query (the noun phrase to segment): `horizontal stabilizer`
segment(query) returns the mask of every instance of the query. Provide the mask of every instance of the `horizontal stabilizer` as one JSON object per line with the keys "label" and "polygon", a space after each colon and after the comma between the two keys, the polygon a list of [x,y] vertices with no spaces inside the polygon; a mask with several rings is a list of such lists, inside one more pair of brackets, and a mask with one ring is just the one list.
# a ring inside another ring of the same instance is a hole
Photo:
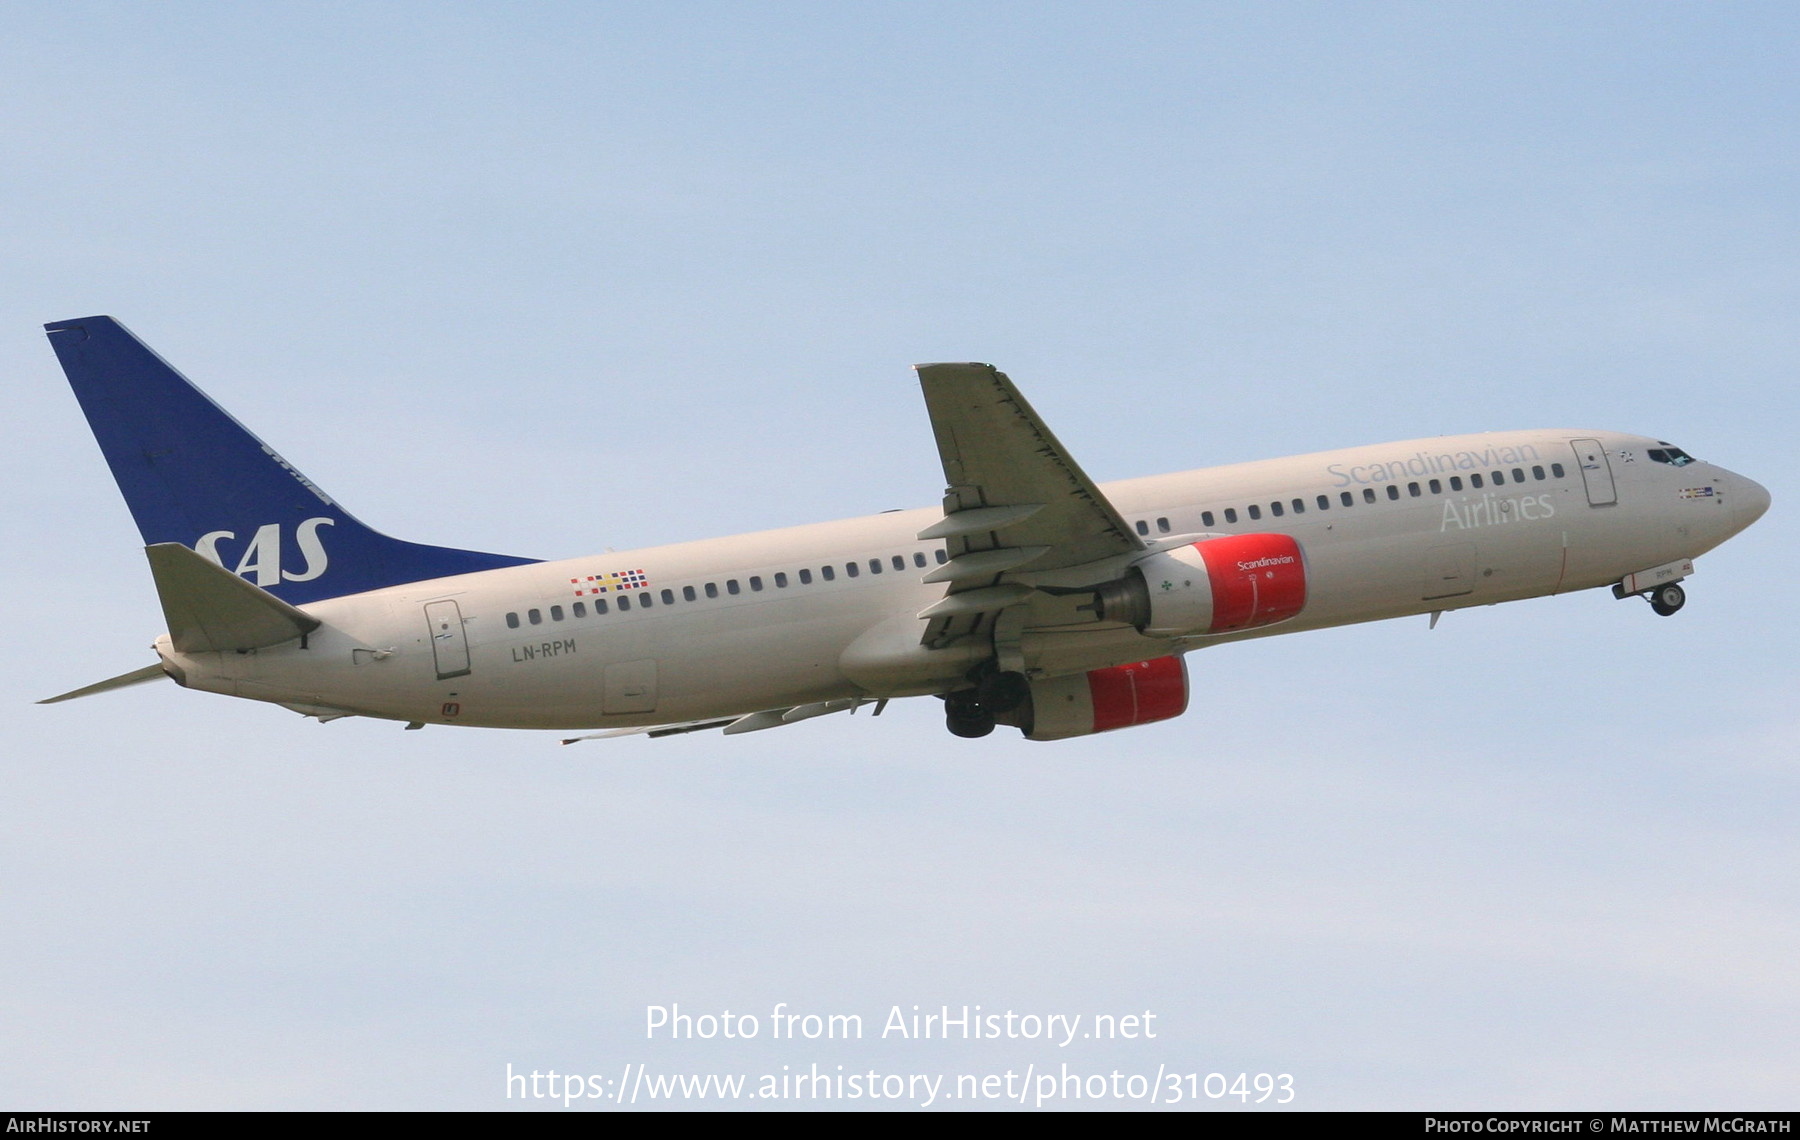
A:
{"label": "horizontal stabilizer", "polygon": [[166,675],[162,665],[158,663],[36,702],[40,704],[51,704],[136,685],[159,679]]}
{"label": "horizontal stabilizer", "polygon": [[178,543],[161,543],[145,548],[174,648],[181,653],[223,652],[261,648],[293,640],[318,628],[321,622]]}

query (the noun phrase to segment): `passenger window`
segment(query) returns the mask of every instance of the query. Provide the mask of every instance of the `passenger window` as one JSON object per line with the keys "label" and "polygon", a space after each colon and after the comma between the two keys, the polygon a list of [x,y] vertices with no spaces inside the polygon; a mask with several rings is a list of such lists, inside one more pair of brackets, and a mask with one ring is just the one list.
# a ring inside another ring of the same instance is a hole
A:
{"label": "passenger window", "polygon": [[1408,493],[1410,497],[1420,497],[1422,493],[1421,485],[1416,482],[1410,482],[1408,485]]}
{"label": "passenger window", "polygon": [[913,560],[916,567],[921,568],[925,568],[927,564],[926,555],[922,552],[915,552],[913,555]]}
{"label": "passenger window", "polygon": [[848,562],[845,566],[848,577],[854,578],[858,576],[860,571],[857,563],[853,562]]}
{"label": "passenger window", "polygon": [[1330,500],[1329,495],[1321,494],[1316,497],[1317,508],[1322,511],[1330,509]]}
{"label": "passenger window", "polygon": [[883,565],[880,558],[871,558],[868,563],[871,574],[879,574],[883,572]]}
{"label": "passenger window", "polygon": [[1452,491],[1460,493],[1463,489],[1463,482],[1461,476],[1452,476],[1449,480],[1449,485]]}
{"label": "passenger window", "polygon": [[940,565],[946,564],[948,560],[947,552],[944,549],[940,548],[934,551],[935,560]]}
{"label": "passenger window", "polygon": [[628,612],[631,608],[631,601],[629,595],[621,594],[616,598],[620,612]]}
{"label": "passenger window", "polygon": [[704,585],[705,596],[710,599],[719,597],[719,592],[716,583],[709,582]]}
{"label": "passenger window", "polygon": [[1561,463],[1552,463],[1551,468],[1552,475],[1557,479],[1561,479],[1565,477],[1565,469]]}
{"label": "passenger window", "polygon": [[1292,510],[1296,515],[1304,513],[1305,509],[1305,504],[1304,499],[1296,498],[1291,501]]}
{"label": "passenger window", "polygon": [[685,601],[692,602],[697,600],[697,593],[693,585],[683,586],[683,597]]}
{"label": "passenger window", "polygon": [[1144,520],[1138,520],[1135,524],[1136,531],[1141,536],[1147,536],[1149,532],[1149,528],[1148,523]]}
{"label": "passenger window", "polygon": [[1235,508],[1226,508],[1223,512],[1224,517],[1227,524],[1236,524],[1238,520],[1237,516],[1237,512]]}
{"label": "passenger window", "polygon": [[583,618],[587,617],[585,603],[578,601],[572,604],[572,613],[575,618]]}
{"label": "passenger window", "polygon": [[1470,485],[1472,489],[1482,489],[1484,485],[1482,475],[1478,473],[1473,473],[1469,479]]}
{"label": "passenger window", "polygon": [[760,576],[751,576],[748,580],[750,587],[753,592],[761,592],[764,588],[763,581]]}
{"label": "passenger window", "polygon": [[1428,483],[1430,494],[1437,495],[1442,493],[1442,484],[1440,480],[1436,479],[1432,479]]}
{"label": "passenger window", "polygon": [[541,612],[537,609],[531,609],[527,611],[527,619],[530,624],[534,625],[541,624],[543,619]]}
{"label": "passenger window", "polygon": [[1386,488],[1387,497],[1391,501],[1397,501],[1400,497],[1398,485],[1390,484]]}
{"label": "passenger window", "polygon": [[726,587],[728,594],[736,596],[740,593],[740,586],[738,580],[731,579],[726,581]]}
{"label": "passenger window", "polygon": [[518,629],[520,625],[519,617],[516,612],[510,612],[506,614],[506,623],[508,628]]}
{"label": "passenger window", "polygon": [[1525,476],[1523,470],[1515,467],[1512,471],[1513,482],[1517,483],[1521,483],[1525,481]]}
{"label": "passenger window", "polygon": [[594,611],[596,615],[605,615],[608,611],[608,601],[602,597],[594,600]]}
{"label": "passenger window", "polygon": [[1365,503],[1373,504],[1377,501],[1376,494],[1373,488],[1364,488],[1362,493]]}
{"label": "passenger window", "polygon": [[1353,507],[1355,499],[1350,491],[1344,491],[1340,493],[1340,502],[1345,507]]}
{"label": "passenger window", "polygon": [[1215,517],[1213,512],[1209,510],[1202,513],[1202,520],[1203,526],[1210,529],[1215,525]]}
{"label": "passenger window", "polygon": [[895,571],[904,571],[906,563],[902,555],[895,555],[891,557],[892,567]]}
{"label": "passenger window", "polygon": [[834,568],[829,565],[823,565],[820,571],[822,578],[826,581],[833,581],[835,578]]}
{"label": "passenger window", "polygon": [[1171,528],[1168,518],[1164,517],[1159,517],[1156,521],[1157,528],[1160,533],[1169,533]]}
{"label": "passenger window", "polygon": [[1285,514],[1283,505],[1279,500],[1271,503],[1270,507],[1271,513],[1273,517],[1281,517]]}
{"label": "passenger window", "polygon": [[788,578],[786,572],[776,572],[774,575],[774,583],[778,589],[785,589],[788,585]]}
{"label": "passenger window", "polygon": [[1534,465],[1532,469],[1532,474],[1535,481],[1542,481],[1545,479],[1545,469],[1540,465]]}
{"label": "passenger window", "polygon": [[811,569],[802,569],[798,571],[799,582],[802,584],[811,584],[813,579]]}
{"label": "passenger window", "polygon": [[647,591],[637,594],[638,603],[641,608],[651,608],[653,601],[653,596]]}
{"label": "passenger window", "polygon": [[673,605],[675,600],[673,590],[665,588],[660,591],[661,600],[664,605]]}
{"label": "passenger window", "polygon": [[1503,471],[1496,470],[1490,474],[1491,481],[1495,486],[1503,485],[1505,481]]}
{"label": "passenger window", "polygon": [[559,605],[555,605],[550,608],[550,614],[552,621],[560,621],[564,620],[564,613],[563,608]]}
{"label": "passenger window", "polygon": [[1252,520],[1259,520],[1261,516],[1260,506],[1252,504],[1247,507],[1248,517]]}

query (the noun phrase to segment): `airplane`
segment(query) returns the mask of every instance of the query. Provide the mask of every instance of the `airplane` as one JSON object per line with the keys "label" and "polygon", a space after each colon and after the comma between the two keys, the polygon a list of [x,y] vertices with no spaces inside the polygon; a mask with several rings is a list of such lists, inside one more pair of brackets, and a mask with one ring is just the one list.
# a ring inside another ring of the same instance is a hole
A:
{"label": "airplane", "polygon": [[273,703],[322,721],[358,716],[424,724],[580,731],[574,740],[714,729],[738,735],[916,695],[941,697],[950,733],[976,739],[1005,724],[1040,742],[1160,722],[1184,713],[1189,699],[1186,653],[1243,639],[1421,614],[1605,587],[1667,616],[1682,608],[1694,559],[1754,523],[1771,503],[1764,487],[1658,439],[1600,430],[1529,430],[1421,439],[1095,484],[1003,373],[979,362],[916,366],[947,487],[940,506],[554,562],[401,541],[366,527],[110,316],[48,323],[45,330],[139,528],[166,622],[152,665],[39,702],[52,703],[167,677],[188,688]]}

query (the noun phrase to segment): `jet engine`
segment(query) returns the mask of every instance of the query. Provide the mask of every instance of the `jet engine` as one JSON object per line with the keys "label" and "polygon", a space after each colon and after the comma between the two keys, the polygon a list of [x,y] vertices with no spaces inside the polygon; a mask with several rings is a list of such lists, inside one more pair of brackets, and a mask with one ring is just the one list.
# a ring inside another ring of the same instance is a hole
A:
{"label": "jet engine", "polygon": [[1189,695],[1183,659],[1174,656],[1090,671],[1082,674],[1030,681],[1028,697],[1016,708],[1000,715],[997,722],[1018,726],[1028,739],[1041,741],[1062,739],[1151,723],[1179,716],[1186,710]]}
{"label": "jet engine", "polygon": [[1301,547],[1291,536],[1271,533],[1220,536],[1153,553],[1133,564],[1126,575],[1096,589],[1097,611],[1102,620],[1124,622],[1151,636],[1174,637],[1227,633],[1270,625],[1296,616],[1305,606],[1307,590],[1306,573]]}

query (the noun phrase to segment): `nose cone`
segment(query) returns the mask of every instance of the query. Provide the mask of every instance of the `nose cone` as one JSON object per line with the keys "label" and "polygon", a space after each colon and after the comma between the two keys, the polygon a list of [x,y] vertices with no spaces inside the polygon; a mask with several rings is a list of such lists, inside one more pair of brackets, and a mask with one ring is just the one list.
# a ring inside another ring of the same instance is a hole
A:
{"label": "nose cone", "polygon": [[1763,516],[1770,506],[1771,498],[1767,489],[1752,480],[1738,476],[1734,509],[1735,520],[1739,530],[1745,529]]}

